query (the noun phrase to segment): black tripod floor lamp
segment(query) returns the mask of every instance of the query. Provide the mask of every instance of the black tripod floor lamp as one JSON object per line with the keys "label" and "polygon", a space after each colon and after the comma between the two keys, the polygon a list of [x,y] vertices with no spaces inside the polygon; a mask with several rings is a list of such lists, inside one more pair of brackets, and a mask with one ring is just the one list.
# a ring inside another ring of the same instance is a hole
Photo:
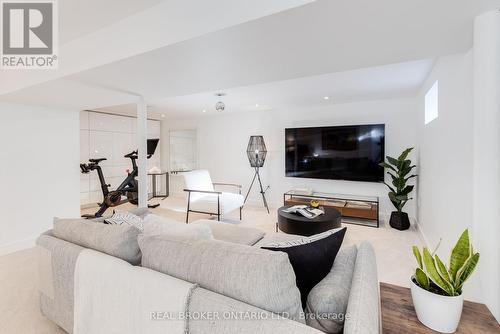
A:
{"label": "black tripod floor lamp", "polygon": [[259,170],[264,164],[267,152],[263,137],[264,136],[251,136],[248,145],[247,150],[247,154],[251,167],[255,168],[255,173],[252,180],[251,184],[245,198],[245,203],[247,199],[254,183],[256,178],[258,179],[260,190],[265,208],[266,208],[268,213],[270,213],[265,194],[269,186],[264,190],[260,177]]}

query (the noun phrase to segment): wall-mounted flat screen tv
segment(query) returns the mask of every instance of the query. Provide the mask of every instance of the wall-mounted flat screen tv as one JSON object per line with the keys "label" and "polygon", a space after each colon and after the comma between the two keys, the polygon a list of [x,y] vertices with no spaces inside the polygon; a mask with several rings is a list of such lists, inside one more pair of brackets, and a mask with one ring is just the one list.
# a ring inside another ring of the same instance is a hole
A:
{"label": "wall-mounted flat screen tv", "polygon": [[372,125],[358,125],[342,126],[295,128],[289,128],[285,130],[286,142],[286,177],[292,177],[361,181],[374,182],[384,181],[384,169],[379,165],[384,159],[385,124],[374,124]]}

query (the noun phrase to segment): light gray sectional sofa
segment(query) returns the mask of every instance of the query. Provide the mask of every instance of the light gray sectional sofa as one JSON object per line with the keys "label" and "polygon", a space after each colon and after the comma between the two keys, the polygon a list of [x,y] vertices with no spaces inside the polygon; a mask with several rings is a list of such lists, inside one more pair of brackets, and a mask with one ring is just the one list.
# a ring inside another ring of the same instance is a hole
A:
{"label": "light gray sectional sofa", "polygon": [[[343,247],[337,256],[330,274],[313,289],[309,295],[305,311],[300,304],[300,295],[294,281],[295,277],[286,253],[263,250],[260,246],[282,240],[292,240],[298,237],[281,233],[265,234],[255,229],[233,226],[219,222],[203,221],[197,223],[208,226],[212,230],[213,240],[185,240],[177,237],[142,235],[135,227],[99,224],[95,222],[74,220],[56,220],[53,229],[41,235],[36,242],[40,251],[40,307],[43,314],[69,333],[73,333],[74,315],[74,292],[75,268],[79,255],[86,249],[93,249],[135,265],[139,265],[196,284],[187,302],[186,312],[236,312],[268,315],[264,318],[251,320],[231,319],[186,321],[185,333],[216,333],[231,334],[270,333],[274,334],[323,333],[370,334],[380,333],[379,289],[374,252],[370,244],[365,242],[357,246]],[[306,316],[325,312],[344,315],[343,322]]]}

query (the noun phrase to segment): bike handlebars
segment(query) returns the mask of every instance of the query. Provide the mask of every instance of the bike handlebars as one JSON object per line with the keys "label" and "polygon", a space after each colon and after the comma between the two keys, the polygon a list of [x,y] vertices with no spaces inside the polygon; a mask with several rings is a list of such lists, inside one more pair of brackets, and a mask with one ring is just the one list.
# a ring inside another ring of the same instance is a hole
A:
{"label": "bike handlebars", "polygon": [[[134,160],[138,159],[138,151],[136,151],[138,150],[134,151],[128,154],[124,155],[125,158],[129,158]],[[147,160],[148,159],[152,157],[152,154],[148,154],[147,156]]]}
{"label": "bike handlebars", "polygon": [[123,156],[126,158],[137,158],[138,151],[136,150],[132,152]]}
{"label": "bike handlebars", "polygon": [[[86,174],[95,169],[99,166],[99,162],[107,160],[106,158],[98,158],[96,159],[89,159],[90,163],[86,164],[80,164],[80,168],[82,173]],[[139,159],[138,158],[138,151],[136,150],[132,152],[123,156],[126,158],[129,158],[133,160]],[[152,154],[147,154],[147,159],[151,158]]]}
{"label": "bike handlebars", "polygon": [[99,163],[99,162],[107,160],[107,158],[100,158],[96,159],[89,159],[89,162],[94,163]]}

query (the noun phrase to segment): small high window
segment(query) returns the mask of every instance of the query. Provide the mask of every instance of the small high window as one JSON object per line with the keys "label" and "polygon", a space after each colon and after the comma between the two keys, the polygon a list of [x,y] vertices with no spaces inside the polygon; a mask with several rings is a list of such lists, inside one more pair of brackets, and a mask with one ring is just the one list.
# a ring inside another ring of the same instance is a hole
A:
{"label": "small high window", "polygon": [[425,96],[425,124],[427,124],[434,120],[434,119],[438,118],[438,111],[439,107],[438,100],[439,91],[438,86],[438,82],[437,80],[427,92]]}

